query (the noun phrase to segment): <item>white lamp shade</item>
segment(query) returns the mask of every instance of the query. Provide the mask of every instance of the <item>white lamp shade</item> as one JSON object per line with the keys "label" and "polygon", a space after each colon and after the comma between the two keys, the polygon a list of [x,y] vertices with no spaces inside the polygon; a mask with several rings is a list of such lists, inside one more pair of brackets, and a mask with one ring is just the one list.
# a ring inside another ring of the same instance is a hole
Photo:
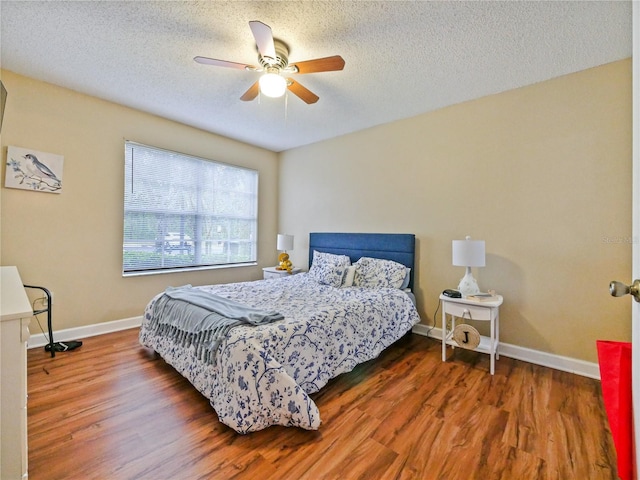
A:
{"label": "white lamp shade", "polygon": [[261,93],[269,97],[277,98],[282,96],[285,92],[287,84],[285,78],[278,74],[274,73],[266,73],[260,77],[259,82],[260,89]]}
{"label": "white lamp shade", "polygon": [[286,234],[277,234],[277,250],[283,251],[292,250],[294,243],[294,236]]}
{"label": "white lamp shade", "polygon": [[475,267],[485,267],[485,241],[481,240],[472,240],[468,235],[465,240],[453,240],[452,245],[452,263],[454,266]]}

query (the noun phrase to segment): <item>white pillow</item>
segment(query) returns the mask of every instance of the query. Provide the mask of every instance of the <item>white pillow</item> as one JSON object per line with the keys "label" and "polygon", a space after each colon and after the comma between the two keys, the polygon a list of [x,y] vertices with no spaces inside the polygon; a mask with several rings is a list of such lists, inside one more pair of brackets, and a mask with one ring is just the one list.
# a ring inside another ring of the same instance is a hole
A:
{"label": "white pillow", "polygon": [[407,274],[406,267],[400,263],[389,260],[378,259],[367,257],[362,257],[354,264],[356,267],[353,285],[356,286],[370,288],[400,288]]}
{"label": "white pillow", "polygon": [[404,290],[404,289],[408,288],[410,282],[410,278],[411,268],[407,267],[404,268],[406,268],[406,272],[405,277],[401,286],[400,285],[400,289]]}
{"label": "white pillow", "polygon": [[355,274],[356,266],[352,265],[347,267],[346,272],[343,279],[342,286],[343,287],[351,287],[353,284]]}
{"label": "white pillow", "polygon": [[309,276],[321,284],[328,285],[338,288],[341,286],[347,267],[351,265],[350,258],[345,255],[338,255],[320,252],[314,250],[312,264],[309,272]]}

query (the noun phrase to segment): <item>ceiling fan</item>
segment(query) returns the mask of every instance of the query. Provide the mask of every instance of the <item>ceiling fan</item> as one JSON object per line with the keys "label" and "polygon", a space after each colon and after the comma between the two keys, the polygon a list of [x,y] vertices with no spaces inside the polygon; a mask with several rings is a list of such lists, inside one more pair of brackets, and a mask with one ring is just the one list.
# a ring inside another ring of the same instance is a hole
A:
{"label": "ceiling fan", "polygon": [[289,64],[289,50],[287,45],[280,40],[273,37],[271,27],[259,21],[250,21],[249,25],[255,39],[258,52],[258,66],[198,56],[193,59],[198,63],[265,73],[239,98],[244,101],[250,101],[255,99],[259,93],[273,97],[279,97],[284,95],[286,88],[308,104],[312,104],[318,101],[319,97],[298,82],[284,76],[295,74],[303,74],[342,70],[345,64],[344,59],[338,55],[293,63]]}

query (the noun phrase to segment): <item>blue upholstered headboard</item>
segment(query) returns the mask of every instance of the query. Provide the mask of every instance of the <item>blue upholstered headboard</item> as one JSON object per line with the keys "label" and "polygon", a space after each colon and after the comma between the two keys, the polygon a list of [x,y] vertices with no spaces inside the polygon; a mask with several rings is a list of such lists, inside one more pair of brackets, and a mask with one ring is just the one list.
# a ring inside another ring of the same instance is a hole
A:
{"label": "blue upholstered headboard", "polygon": [[337,254],[348,255],[354,264],[362,256],[392,260],[411,268],[409,288],[413,289],[414,276],[415,234],[352,233],[339,233],[311,232],[309,242],[309,267],[311,267],[313,258],[313,251]]}

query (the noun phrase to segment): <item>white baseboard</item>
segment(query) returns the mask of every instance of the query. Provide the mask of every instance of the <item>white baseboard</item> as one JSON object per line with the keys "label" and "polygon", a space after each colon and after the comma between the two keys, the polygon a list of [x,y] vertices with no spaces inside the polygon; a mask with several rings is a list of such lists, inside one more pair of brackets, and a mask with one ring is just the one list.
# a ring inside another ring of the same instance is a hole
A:
{"label": "white baseboard", "polygon": [[[499,353],[503,356],[547,367],[600,380],[599,364],[552,354],[505,343],[500,343]],[[88,337],[139,327],[142,322],[142,316],[57,331],[54,331],[54,342],[76,340]],[[438,340],[442,339],[442,330],[438,328],[432,328],[423,324],[417,324],[412,329],[413,333],[428,336]],[[32,335],[28,342],[28,348],[43,347],[49,342],[44,333]]]}
{"label": "white baseboard", "polygon": [[[131,328],[139,327],[142,322],[142,316],[90,325],[62,330],[54,331],[54,342],[75,340],[79,340],[83,338],[114,332]],[[28,348],[44,347],[48,342],[47,336],[43,333],[32,334],[28,342]],[[30,330],[35,330],[33,321],[30,325]]]}
{"label": "white baseboard", "polygon": [[[595,379],[600,379],[600,373],[598,364],[568,357],[561,356],[501,342],[499,346],[499,355],[551,368],[562,371],[568,372]],[[418,324],[412,328],[413,333],[428,336],[438,340],[442,340],[442,330],[439,328],[432,328],[426,325]]]}

